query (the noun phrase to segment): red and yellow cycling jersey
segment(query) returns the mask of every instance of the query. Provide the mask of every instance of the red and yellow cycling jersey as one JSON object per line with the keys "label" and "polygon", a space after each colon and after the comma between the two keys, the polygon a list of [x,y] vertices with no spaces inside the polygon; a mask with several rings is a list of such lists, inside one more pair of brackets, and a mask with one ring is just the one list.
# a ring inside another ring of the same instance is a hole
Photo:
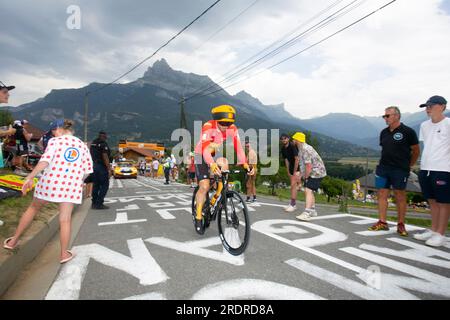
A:
{"label": "red and yellow cycling jersey", "polygon": [[202,130],[200,141],[198,143],[195,148],[195,153],[198,155],[202,155],[205,162],[209,165],[214,162],[214,157],[215,153],[229,137],[233,142],[234,149],[237,155],[238,160],[238,164],[243,164],[247,162],[244,151],[242,147],[238,133],[238,128],[233,124],[227,128],[225,132],[220,131],[217,125],[218,121],[214,120],[210,120],[203,125]]}

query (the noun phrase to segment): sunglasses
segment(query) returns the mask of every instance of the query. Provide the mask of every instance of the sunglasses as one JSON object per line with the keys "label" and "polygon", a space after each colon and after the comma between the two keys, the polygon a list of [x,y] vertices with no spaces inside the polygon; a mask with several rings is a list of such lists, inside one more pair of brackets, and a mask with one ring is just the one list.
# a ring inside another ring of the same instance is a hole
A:
{"label": "sunglasses", "polygon": [[227,127],[231,126],[233,124],[230,122],[218,122],[219,125]]}
{"label": "sunglasses", "polygon": [[385,114],[387,115],[383,115],[382,118],[385,119],[390,118],[388,117],[395,115],[393,114]]}

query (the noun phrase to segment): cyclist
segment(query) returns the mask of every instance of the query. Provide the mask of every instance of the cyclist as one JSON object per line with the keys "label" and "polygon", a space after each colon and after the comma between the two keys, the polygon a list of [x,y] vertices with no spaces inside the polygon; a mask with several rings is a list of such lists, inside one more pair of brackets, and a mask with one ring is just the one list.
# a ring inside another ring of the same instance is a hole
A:
{"label": "cyclist", "polygon": [[[235,125],[236,111],[231,105],[221,105],[213,108],[211,111],[213,119],[207,122],[203,125],[200,140],[195,148],[195,160],[196,174],[199,186],[196,196],[196,201],[197,205],[196,210],[195,228],[197,233],[202,234],[204,230],[202,227],[202,211],[206,200],[206,196],[210,189],[210,173],[216,175],[221,175],[221,170],[228,170],[228,163],[226,159],[218,156],[217,151],[228,138],[232,138],[235,152],[238,158],[238,164],[243,165],[245,170],[249,170],[245,155],[238,133],[238,129]],[[222,182],[219,182],[216,193],[210,203],[214,204],[221,192],[223,187]]]}

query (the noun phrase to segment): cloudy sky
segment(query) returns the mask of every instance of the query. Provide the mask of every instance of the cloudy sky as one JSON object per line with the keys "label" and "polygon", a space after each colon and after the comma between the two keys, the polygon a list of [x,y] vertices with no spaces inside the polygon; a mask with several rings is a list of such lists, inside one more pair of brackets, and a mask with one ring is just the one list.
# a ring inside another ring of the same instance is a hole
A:
{"label": "cloudy sky", "polygon": [[[398,105],[405,112],[417,112],[419,104],[432,95],[437,94],[450,98],[450,0],[399,0],[360,23],[315,47],[272,69],[262,72],[266,68],[330,35],[383,5],[390,0],[223,0],[200,20],[151,60],[124,78],[122,82],[132,81],[141,76],[156,59],[165,58],[174,69],[206,75],[219,82],[224,74],[292,31],[301,33],[345,6],[351,10],[330,23],[304,37],[293,46],[234,80],[221,84],[225,87],[239,80],[246,80],[226,89],[232,94],[245,90],[266,104],[285,103],[287,110],[301,118],[320,116],[332,112],[349,112],[360,115],[381,115],[387,105]],[[0,11],[0,46],[1,50],[0,81],[18,86],[12,93],[10,104],[16,106],[43,97],[52,89],[81,87],[91,82],[109,82],[149,55],[211,4],[214,0],[112,1],[43,0],[37,1],[16,0],[2,3]],[[69,29],[67,7],[77,5],[81,11],[81,29]],[[249,6],[248,10],[208,41],[210,37]]]}

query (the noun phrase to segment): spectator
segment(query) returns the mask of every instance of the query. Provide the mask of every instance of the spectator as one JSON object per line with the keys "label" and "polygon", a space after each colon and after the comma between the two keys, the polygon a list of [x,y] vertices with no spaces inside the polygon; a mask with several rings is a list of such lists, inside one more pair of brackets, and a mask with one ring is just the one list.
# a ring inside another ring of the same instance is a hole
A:
{"label": "spectator", "polygon": [[109,207],[104,205],[104,199],[108,191],[109,187],[109,180],[111,177],[110,162],[111,154],[110,149],[107,143],[107,135],[105,131],[100,131],[97,139],[94,140],[91,145],[91,150],[92,158],[94,163],[93,180],[92,203],[92,209],[96,210],[100,210],[109,209]]}
{"label": "spectator", "polygon": [[426,108],[426,113],[431,118],[421,124],[419,136],[424,145],[420,166],[419,182],[424,196],[427,200],[431,209],[432,223],[431,230],[427,230],[423,233],[414,235],[414,239],[425,241],[426,245],[437,247],[445,245],[447,241],[445,235],[448,225],[450,213],[450,119],[444,115],[447,103],[446,99],[440,96],[432,96],[425,104],[419,105]]}
{"label": "spectator", "polygon": [[8,103],[9,99],[10,96],[9,91],[13,90],[16,87],[14,86],[8,86],[4,84],[4,83],[0,81],[0,103]]}
{"label": "spectator", "polygon": [[387,215],[388,201],[391,185],[394,190],[395,200],[397,208],[398,221],[397,226],[397,233],[403,236],[409,236],[404,224],[407,204],[407,199],[405,190],[410,172],[419,157],[420,151],[418,139],[414,130],[406,126],[400,122],[401,114],[398,107],[392,106],[385,109],[385,114],[382,116],[385,120],[388,127],[382,130],[380,134],[381,158],[376,169],[375,185],[378,189],[378,201],[379,221],[368,229],[372,231],[390,230],[387,223]]}
{"label": "spectator", "polygon": [[141,160],[139,163],[139,167],[140,173],[142,176],[145,176],[146,164],[144,160]]}
{"label": "spectator", "polygon": [[29,153],[29,147],[28,142],[31,141],[32,133],[28,133],[24,126],[29,121],[25,120],[15,120],[13,126],[15,130],[14,137],[15,142],[16,140],[16,145],[15,158],[13,162],[18,168],[20,170],[25,170],[32,171],[27,162]]}
{"label": "spectator", "polygon": [[191,151],[190,156],[188,172],[188,185],[189,183],[191,184],[191,188],[195,188],[196,184],[197,184],[195,170],[195,162],[194,153],[192,152]]}
{"label": "spectator", "polygon": [[171,157],[167,157],[164,162],[163,165],[164,173],[165,177],[165,181],[166,180],[164,184],[167,185],[169,184],[170,177],[171,163],[172,162]]}
{"label": "spectator", "polygon": [[156,179],[158,175],[159,165],[160,164],[158,160],[158,159],[155,158],[152,163],[153,172],[152,173],[154,179]]}
{"label": "spectator", "polygon": [[310,221],[311,217],[317,216],[317,212],[315,208],[315,199],[314,192],[317,192],[320,186],[322,179],[327,175],[325,166],[322,159],[313,147],[306,143],[306,137],[304,133],[298,132],[293,137],[294,143],[299,151],[299,155],[301,166],[305,169],[301,174],[305,182],[304,184],[305,196],[305,211],[296,217],[298,219],[304,221]]}
{"label": "spectator", "polygon": [[251,169],[251,171],[246,173],[246,183],[247,195],[246,202],[250,203],[251,202],[256,202],[256,187],[257,165],[257,155],[256,151],[252,148],[250,143],[246,140],[245,146],[245,150],[247,155],[248,163]]}
{"label": "spectator", "polygon": [[281,152],[284,159],[290,181],[291,187],[291,198],[290,203],[284,210],[287,212],[292,212],[297,209],[296,205],[297,191],[297,187],[300,181],[299,162],[299,157],[298,150],[294,143],[290,141],[290,137],[286,134],[282,134],[280,137],[281,145],[282,143]]}
{"label": "spectator", "polygon": [[35,189],[33,201],[21,218],[16,231],[13,237],[7,238],[4,242],[4,248],[11,250],[17,246],[20,237],[33,220],[37,212],[48,202],[59,203],[60,239],[61,248],[60,259],[60,263],[64,263],[72,259],[75,255],[68,248],[70,240],[71,228],[71,216],[74,205],[82,203],[82,185],[83,177],[92,172],[92,160],[88,149],[81,140],[73,136],[73,122],[69,120],[65,120],[62,127],[58,127],[55,131],[55,138],[51,139],[47,149],[38,164],[25,180],[22,189],[24,195],[33,187],[33,180],[36,175],[45,169],[43,175],[37,184]]}

